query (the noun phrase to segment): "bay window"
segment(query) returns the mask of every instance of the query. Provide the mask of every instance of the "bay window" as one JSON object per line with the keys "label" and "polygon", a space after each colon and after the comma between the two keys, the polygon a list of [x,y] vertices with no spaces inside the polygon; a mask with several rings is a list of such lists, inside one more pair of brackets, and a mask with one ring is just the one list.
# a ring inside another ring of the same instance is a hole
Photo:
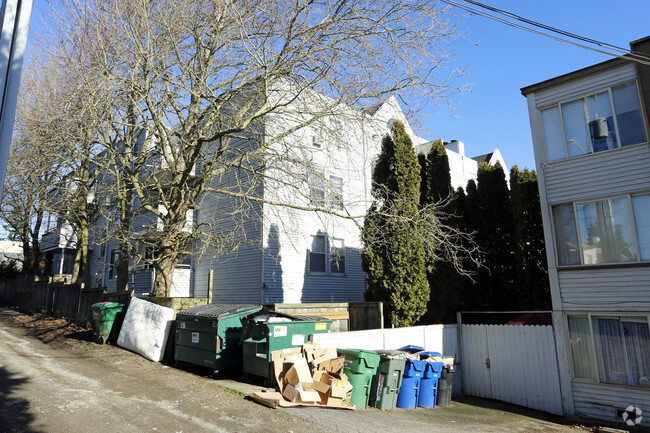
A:
{"label": "bay window", "polygon": [[540,111],[547,161],[554,161],[646,142],[646,135],[641,114],[637,85],[633,82],[610,88],[576,99],[556,104]]}

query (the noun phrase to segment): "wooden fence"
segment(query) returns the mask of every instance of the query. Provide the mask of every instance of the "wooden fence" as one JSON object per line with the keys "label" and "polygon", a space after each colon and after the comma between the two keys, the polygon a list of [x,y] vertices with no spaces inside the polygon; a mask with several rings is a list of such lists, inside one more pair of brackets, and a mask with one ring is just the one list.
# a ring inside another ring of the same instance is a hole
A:
{"label": "wooden fence", "polygon": [[106,294],[104,288],[96,288],[82,289],[80,285],[76,285],[60,283],[50,283],[35,281],[34,275],[22,275],[15,279],[9,280],[0,280],[0,301],[34,311],[44,311],[50,314],[70,319],[78,323],[86,324],[92,322],[92,314],[91,307],[94,303],[107,301],[118,302],[128,306],[134,291]]}
{"label": "wooden fence", "polygon": [[362,303],[310,303],[294,304],[278,303],[268,306],[276,311],[292,315],[307,315],[324,317],[333,321],[329,332],[340,332],[373,329],[379,329],[383,327],[383,311],[381,302],[364,302]]}

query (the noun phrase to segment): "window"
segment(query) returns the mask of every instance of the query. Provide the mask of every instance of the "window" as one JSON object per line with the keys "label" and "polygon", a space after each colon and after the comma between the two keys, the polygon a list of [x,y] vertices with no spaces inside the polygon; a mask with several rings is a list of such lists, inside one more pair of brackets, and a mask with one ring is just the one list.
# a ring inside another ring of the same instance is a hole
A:
{"label": "window", "polygon": [[637,262],[650,259],[650,223],[645,216],[650,212],[650,195],[626,196],[597,201],[583,202],[554,206],[552,210],[553,215],[558,265],[585,265],[609,263]]}
{"label": "window", "polygon": [[346,254],[344,240],[335,238],[330,238],[325,234],[311,235],[311,245],[309,253],[309,273],[318,274],[341,275],[345,275],[346,269]]}
{"label": "window", "polygon": [[332,274],[345,274],[346,270],[345,265],[345,250],[344,241],[341,239],[331,239],[330,258],[330,270]]}
{"label": "window", "polygon": [[329,176],[330,184],[330,192],[329,197],[331,206],[336,209],[343,209],[343,178],[331,175]]}
{"label": "window", "polygon": [[310,173],[308,178],[309,188],[309,196],[312,203],[321,206],[325,203],[325,188],[323,179],[324,177],[322,173]]}
{"label": "window", "polygon": [[343,178],[332,175],[326,178],[323,172],[315,172],[308,175],[309,192],[309,196],[311,203],[319,207],[327,207],[340,210],[344,208],[343,199]]}
{"label": "window", "polygon": [[650,332],[647,315],[631,316],[610,316],[602,314],[596,315],[568,315],[569,335],[574,375],[574,378],[596,380],[607,383],[635,386],[646,386],[650,378]]}
{"label": "window", "polygon": [[327,239],[325,235],[312,235],[311,238],[311,247],[309,255],[309,273],[326,273],[326,243]]}
{"label": "window", "polygon": [[320,128],[316,130],[315,134],[311,136],[312,142],[312,146],[317,148],[321,148],[323,147],[325,143],[325,139],[326,135],[324,129]]}
{"label": "window", "polygon": [[117,268],[119,256],[119,254],[118,250],[111,250],[110,256],[109,269],[109,279],[113,279],[117,277]]}
{"label": "window", "polygon": [[640,109],[636,83],[628,83],[623,85],[606,89],[599,92],[540,110],[547,161],[559,160],[645,142],[646,136]]}

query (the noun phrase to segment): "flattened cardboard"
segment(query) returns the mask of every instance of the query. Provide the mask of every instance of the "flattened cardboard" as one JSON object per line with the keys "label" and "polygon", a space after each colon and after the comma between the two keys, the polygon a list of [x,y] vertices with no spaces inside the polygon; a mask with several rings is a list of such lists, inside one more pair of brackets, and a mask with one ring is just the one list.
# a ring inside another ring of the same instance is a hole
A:
{"label": "flattened cardboard", "polygon": [[331,403],[326,406],[318,403],[294,403],[285,400],[279,392],[259,393],[256,392],[250,395],[253,400],[270,408],[287,407],[296,407],[300,406],[313,407],[327,407],[351,410],[355,410],[356,407],[346,402],[340,402],[335,399],[330,398],[329,402]]}
{"label": "flattened cardboard", "polygon": [[307,389],[307,385],[313,383],[312,376],[306,361],[304,358],[300,358],[293,361],[293,363],[291,367],[284,376],[284,384],[290,384],[296,386],[300,384],[304,386],[305,389]]}

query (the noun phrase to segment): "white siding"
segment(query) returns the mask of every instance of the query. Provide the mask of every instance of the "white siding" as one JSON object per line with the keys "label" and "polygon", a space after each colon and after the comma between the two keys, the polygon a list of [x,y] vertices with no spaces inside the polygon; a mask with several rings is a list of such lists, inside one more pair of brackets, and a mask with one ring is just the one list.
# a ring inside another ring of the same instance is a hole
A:
{"label": "white siding", "polygon": [[571,81],[541,90],[535,92],[536,108],[544,107],[554,103],[564,101],[578,97],[588,93],[592,93],[605,88],[611,86],[634,80],[636,78],[636,74],[633,61],[629,63],[602,71],[577,80]]}
{"label": "white siding", "polygon": [[639,311],[650,310],[650,267],[623,267],[619,268],[586,269],[567,271],[557,271],[562,294],[562,309],[570,311]]}
{"label": "white siding", "polygon": [[645,144],[593,154],[545,165],[541,168],[545,171],[546,188],[549,205],[580,200],[595,199],[635,192],[641,192],[650,190],[650,145]]}
{"label": "white siding", "polygon": [[586,383],[574,381],[572,385],[573,389],[575,408],[576,414],[592,418],[614,422],[621,423],[621,429],[626,427],[621,417],[617,416],[617,410],[624,410],[630,405],[640,408],[643,413],[641,425],[650,427],[650,389],[612,385],[607,385],[592,383]]}
{"label": "white siding", "polygon": [[[264,303],[281,302],[289,303],[310,302],[344,302],[363,301],[366,277],[361,265],[360,225],[364,224],[362,217],[370,205],[370,183],[372,162],[378,154],[381,138],[388,130],[386,121],[389,117],[398,118],[397,114],[390,114],[387,106],[381,113],[386,119],[359,119],[357,114],[349,114],[344,124],[345,131],[330,130],[321,147],[316,148],[307,140],[309,133],[297,133],[277,145],[277,154],[288,154],[313,164],[295,164],[290,170],[300,170],[306,175],[303,183],[295,175],[294,185],[287,185],[280,181],[273,182],[269,181],[265,184],[265,197],[274,202],[290,203],[300,207],[310,207],[308,173],[317,172],[326,182],[333,176],[342,178],[342,201],[345,209],[333,209],[339,216],[322,212],[308,211],[284,206],[264,205],[264,247],[266,252],[264,262]],[[346,248],[346,275],[310,273],[309,266],[311,235],[326,234],[329,238],[342,239]],[[289,126],[286,122],[267,123],[271,134]],[[282,179],[283,171],[268,169],[269,178]],[[343,217],[348,215],[359,216],[355,219]],[[286,161],[281,168],[287,170]]]}

